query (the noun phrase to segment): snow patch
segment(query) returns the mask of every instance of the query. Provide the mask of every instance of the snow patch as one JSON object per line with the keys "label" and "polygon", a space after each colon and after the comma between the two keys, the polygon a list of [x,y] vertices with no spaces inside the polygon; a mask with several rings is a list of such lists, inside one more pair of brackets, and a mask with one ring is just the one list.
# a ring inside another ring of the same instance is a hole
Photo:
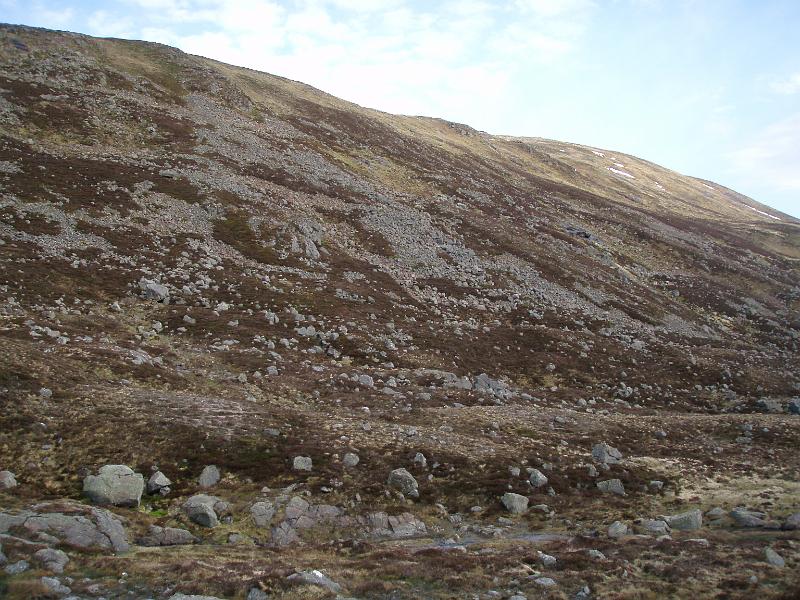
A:
{"label": "snow patch", "polygon": [[604,153],[594,150],[592,150],[592,153],[598,156],[603,157],[605,156]]}
{"label": "snow patch", "polygon": [[614,167],[607,167],[610,171],[614,173],[628,178],[635,179],[635,177],[631,174],[627,172],[613,168]]}
{"label": "snow patch", "polygon": [[746,207],[747,207],[755,212],[768,217],[775,220],[782,221],[780,218],[767,213],[745,204],[742,205]]}
{"label": "snow patch", "polygon": [[701,185],[702,185],[708,189],[713,191],[716,189],[704,183],[701,183]]}

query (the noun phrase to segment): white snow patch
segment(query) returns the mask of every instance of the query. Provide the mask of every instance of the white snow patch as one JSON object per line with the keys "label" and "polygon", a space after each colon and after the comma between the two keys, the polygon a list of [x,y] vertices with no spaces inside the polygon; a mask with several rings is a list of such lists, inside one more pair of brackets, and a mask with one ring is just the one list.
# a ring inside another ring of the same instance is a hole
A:
{"label": "white snow patch", "polygon": [[704,183],[701,183],[701,185],[702,185],[708,189],[712,191],[716,189]]}
{"label": "white snow patch", "polygon": [[661,190],[662,190],[666,189],[658,182],[654,182],[655,186]]}
{"label": "white snow patch", "polygon": [[614,167],[607,167],[610,171],[614,173],[628,178],[635,179],[635,177],[631,174],[627,172],[613,168]]}
{"label": "white snow patch", "polygon": [[742,205],[762,215],[766,216],[775,220],[782,221],[782,219],[757,209],[751,206],[744,204]]}
{"label": "white snow patch", "polygon": [[613,163],[616,167],[623,168],[626,166],[622,163],[616,162],[614,163]]}
{"label": "white snow patch", "polygon": [[592,150],[592,153],[598,156],[603,157],[605,156],[604,153],[594,150]]}

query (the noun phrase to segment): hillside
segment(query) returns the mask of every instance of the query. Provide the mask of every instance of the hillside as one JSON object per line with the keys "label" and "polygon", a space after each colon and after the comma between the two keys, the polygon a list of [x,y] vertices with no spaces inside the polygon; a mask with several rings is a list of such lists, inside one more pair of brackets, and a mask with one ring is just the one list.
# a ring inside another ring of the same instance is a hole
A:
{"label": "hillside", "polygon": [[800,367],[800,221],[719,185],[617,152],[543,139],[492,135],[440,119],[393,115],[357,106],[297,82],[187,54],[167,46],[6,25],[0,27],[0,471],[0,594],[18,598],[67,596],[52,586],[53,556],[68,560],[59,581],[79,598],[180,598],[181,591],[227,598],[696,598],[791,598],[800,587]]}

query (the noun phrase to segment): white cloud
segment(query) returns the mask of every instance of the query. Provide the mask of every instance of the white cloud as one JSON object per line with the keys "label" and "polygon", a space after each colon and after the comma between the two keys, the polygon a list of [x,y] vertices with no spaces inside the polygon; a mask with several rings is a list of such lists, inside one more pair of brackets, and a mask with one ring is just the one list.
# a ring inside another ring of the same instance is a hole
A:
{"label": "white cloud", "polygon": [[736,152],[731,157],[739,175],[749,180],[773,189],[784,191],[791,190],[800,190],[800,112],[769,126],[749,144]]}
{"label": "white cloud", "polygon": [[774,81],[770,84],[770,88],[773,92],[784,95],[791,95],[800,93],[800,72],[797,72],[784,79]]}

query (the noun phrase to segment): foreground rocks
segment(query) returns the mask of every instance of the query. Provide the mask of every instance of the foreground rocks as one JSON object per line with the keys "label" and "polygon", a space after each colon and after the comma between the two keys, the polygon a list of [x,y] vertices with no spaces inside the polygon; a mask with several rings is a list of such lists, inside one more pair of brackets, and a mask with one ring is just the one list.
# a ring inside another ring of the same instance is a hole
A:
{"label": "foreground rocks", "polygon": [[85,495],[94,503],[100,505],[110,505],[128,507],[135,507],[139,505],[144,488],[144,479],[142,475],[134,472],[128,467],[124,465],[106,465],[100,468],[98,475],[89,475],[84,479],[83,490]]}

